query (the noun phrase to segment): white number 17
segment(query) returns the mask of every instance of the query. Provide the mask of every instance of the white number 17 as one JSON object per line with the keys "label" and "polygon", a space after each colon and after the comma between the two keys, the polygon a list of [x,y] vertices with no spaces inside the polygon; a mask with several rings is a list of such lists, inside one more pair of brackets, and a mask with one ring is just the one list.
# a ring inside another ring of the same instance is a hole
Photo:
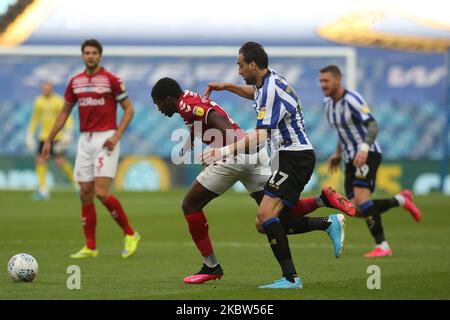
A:
{"label": "white number 17", "polygon": [[[274,186],[279,186],[288,178],[288,174],[284,173],[280,171],[275,171],[272,176],[270,180],[269,179],[269,184],[276,185]],[[276,175],[277,177],[277,172],[281,176],[281,180],[280,178],[276,183],[275,180]]]}

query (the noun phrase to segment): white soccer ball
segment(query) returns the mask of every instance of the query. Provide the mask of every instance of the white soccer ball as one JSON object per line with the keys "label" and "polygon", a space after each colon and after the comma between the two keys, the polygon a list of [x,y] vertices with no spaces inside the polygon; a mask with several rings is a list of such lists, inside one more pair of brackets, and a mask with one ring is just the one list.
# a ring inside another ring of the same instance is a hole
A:
{"label": "white soccer ball", "polygon": [[38,272],[38,264],[35,258],[28,254],[24,253],[20,253],[15,255],[9,260],[7,268],[8,273],[15,281],[30,282],[35,278]]}

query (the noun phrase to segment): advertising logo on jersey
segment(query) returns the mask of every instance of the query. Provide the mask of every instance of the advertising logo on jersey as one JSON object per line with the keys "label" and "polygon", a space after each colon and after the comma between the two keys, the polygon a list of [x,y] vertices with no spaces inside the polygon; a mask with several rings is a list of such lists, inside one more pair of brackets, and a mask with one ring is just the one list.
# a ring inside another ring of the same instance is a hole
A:
{"label": "advertising logo on jersey", "polygon": [[83,97],[78,100],[78,104],[80,107],[87,106],[101,106],[105,105],[105,99],[104,97],[97,99],[90,97]]}

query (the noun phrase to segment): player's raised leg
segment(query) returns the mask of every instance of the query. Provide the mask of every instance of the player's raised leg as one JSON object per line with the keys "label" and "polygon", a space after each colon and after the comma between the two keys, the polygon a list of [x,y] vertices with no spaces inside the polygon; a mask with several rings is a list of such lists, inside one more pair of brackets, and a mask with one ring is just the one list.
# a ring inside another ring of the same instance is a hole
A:
{"label": "player's raised leg", "polygon": [[420,222],[422,216],[421,212],[418,207],[414,204],[411,190],[404,190],[394,197],[398,202],[400,207],[402,207],[410,213],[412,217],[416,222]]}
{"label": "player's raised leg", "polygon": [[[342,255],[342,253],[345,237],[345,217],[341,214],[335,214],[324,217],[306,217],[293,214],[289,211],[281,213],[279,219],[287,235],[292,235],[305,233],[313,231],[321,230],[326,232],[332,242],[334,250],[334,254],[337,259]],[[256,220],[256,227],[259,233],[265,233],[264,229],[261,224],[258,218]]]}
{"label": "player's raised leg", "polygon": [[[345,236],[344,222],[345,218],[342,214],[335,214],[325,217],[305,217],[301,214],[293,214],[292,209],[287,208],[285,207],[279,218],[282,225],[287,235],[299,234],[319,230],[325,231],[331,240],[333,245],[335,258],[339,258],[342,254]],[[259,206],[264,195],[264,191],[258,191],[251,194]],[[264,234],[265,231],[257,216],[256,221],[256,227],[257,231]],[[302,199],[297,202],[301,205]],[[310,200],[315,198],[306,198]]]}
{"label": "player's raised leg", "polygon": [[420,210],[414,203],[412,197],[412,192],[409,190],[403,190],[403,191],[391,198],[373,200],[374,203],[378,210],[380,214],[387,211],[392,208],[396,207],[400,207],[407,211],[416,222],[420,222],[422,215]]}
{"label": "player's raised leg", "polygon": [[122,229],[124,233],[125,237],[124,242],[124,249],[122,253],[122,257],[127,258],[133,255],[137,249],[138,244],[140,240],[140,236],[131,226],[129,222],[128,217],[123,208],[121,203],[115,196],[110,193],[109,189],[112,182],[112,178],[106,177],[95,177],[95,192],[96,196],[103,204],[108,210],[113,218]]}
{"label": "player's raised leg", "polygon": [[220,194],[210,191],[205,187],[196,179],[193,183],[185,198],[183,199],[182,208],[185,218],[188,224],[190,234],[197,248],[200,252],[203,258],[203,264],[200,271],[183,279],[184,282],[190,284],[199,284],[211,280],[220,279],[223,275],[223,271],[214,253],[212,244],[209,232],[209,228],[207,220],[203,211],[203,207]]}
{"label": "player's raised leg", "polygon": [[355,209],[351,201],[346,198],[335,191],[335,190],[328,186],[324,186],[319,196],[300,199],[295,207],[291,209],[291,212],[296,215],[303,216],[308,214],[314,211],[319,208],[324,207],[333,208],[338,210],[350,216],[355,216]]}
{"label": "player's raised leg", "polygon": [[96,229],[96,213],[94,201],[94,181],[88,182],[80,182],[80,198],[82,207],[81,211],[83,228],[86,241],[86,245],[82,249],[75,253],[69,256],[75,259],[89,258],[93,258],[97,257],[98,253],[96,249],[96,241],[95,237]]}

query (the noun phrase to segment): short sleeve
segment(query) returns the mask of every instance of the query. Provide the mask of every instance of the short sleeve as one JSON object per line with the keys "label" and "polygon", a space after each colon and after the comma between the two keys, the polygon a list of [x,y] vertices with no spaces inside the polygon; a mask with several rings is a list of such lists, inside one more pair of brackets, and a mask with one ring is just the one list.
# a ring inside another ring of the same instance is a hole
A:
{"label": "short sleeve", "polygon": [[353,93],[347,92],[346,97],[345,95],[345,100],[347,103],[353,116],[361,122],[366,123],[374,120],[374,118],[366,102],[359,96]]}
{"label": "short sleeve", "polygon": [[214,110],[211,106],[206,103],[196,103],[188,104],[184,102],[183,103],[179,109],[180,113],[184,120],[189,121],[187,122],[197,121],[201,121],[206,124],[207,124],[207,119],[208,115],[211,110]]}
{"label": "short sleeve", "polygon": [[113,75],[110,76],[111,86],[112,90],[116,100],[117,101],[119,102],[125,100],[128,96],[124,82],[120,78]]}
{"label": "short sleeve", "polygon": [[69,82],[65,91],[64,97],[65,103],[69,104],[70,105],[74,105],[77,101],[77,97],[73,91],[73,77]]}

